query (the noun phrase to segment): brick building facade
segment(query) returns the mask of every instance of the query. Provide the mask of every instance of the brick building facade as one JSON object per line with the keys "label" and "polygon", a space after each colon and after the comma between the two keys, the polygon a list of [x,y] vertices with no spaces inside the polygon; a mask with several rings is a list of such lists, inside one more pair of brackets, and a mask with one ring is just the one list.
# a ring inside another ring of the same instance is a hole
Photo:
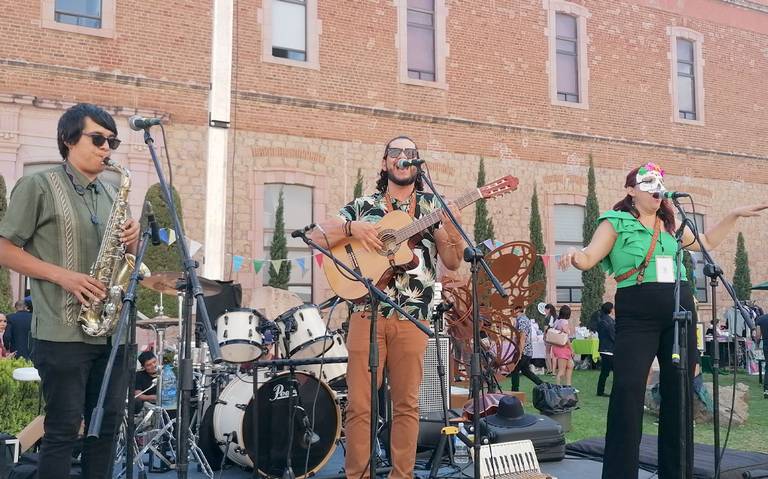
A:
{"label": "brick building facade", "polygon": [[[557,250],[558,214],[570,214],[556,205],[583,205],[586,197],[586,167],[591,156],[595,164],[600,206],[605,210],[623,196],[623,179],[629,169],[647,161],[659,162],[668,172],[667,187],[692,193],[705,224],[713,224],[735,205],[761,201],[768,179],[768,102],[764,93],[768,78],[768,0],[609,1],[513,0],[261,0],[235,3],[232,104],[226,209],[228,254],[242,256],[247,262],[238,273],[228,263],[227,277],[243,284],[247,303],[251,290],[262,283],[265,267],[257,275],[248,260],[265,258],[275,184],[292,185],[311,205],[289,205],[301,215],[288,217],[288,228],[304,213],[311,222],[323,219],[350,200],[358,168],[364,176],[366,190],[373,188],[384,141],[401,133],[415,138],[438,186],[449,196],[474,186],[479,160],[484,157],[489,180],[509,173],[520,178],[519,190],[489,204],[498,240],[527,240],[531,193],[537,186],[548,253]],[[73,24],[55,0],[39,0],[0,10],[0,167],[9,189],[24,172],[58,160],[54,126],[64,108],[80,100],[100,104],[117,116],[123,145],[113,156],[135,174],[130,204],[139,212],[146,189],[157,180],[140,134],[129,130],[124,119],[133,113],[165,117],[174,182],[183,200],[188,237],[203,241],[205,222],[205,162],[211,51],[211,1],[174,0],[160,3],[102,0],[98,28]],[[768,278],[768,253],[760,248],[767,217],[741,222],[737,229],[745,234],[754,284]],[[303,51],[284,47],[285,10],[303,8]],[[304,276],[295,271],[296,281],[316,303],[330,296],[321,271],[316,266]],[[729,276],[733,273],[736,232],[717,250],[717,257]],[[559,279],[552,260],[549,265],[548,300],[557,302]],[[425,24],[434,45],[412,47]],[[463,212],[464,224],[472,229],[473,208]],[[689,102],[696,111],[688,119],[681,113]],[[607,279],[607,297],[613,297],[613,280]],[[570,64],[574,75],[557,77]]]}

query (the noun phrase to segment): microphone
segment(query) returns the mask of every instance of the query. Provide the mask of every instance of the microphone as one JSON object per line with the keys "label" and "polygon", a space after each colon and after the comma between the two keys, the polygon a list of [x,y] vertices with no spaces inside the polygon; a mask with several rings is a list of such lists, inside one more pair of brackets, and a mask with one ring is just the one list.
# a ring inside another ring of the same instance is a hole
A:
{"label": "microphone", "polygon": [[159,232],[159,225],[156,220],[153,209],[151,204],[148,200],[145,204],[147,208],[147,221],[151,231],[151,241],[153,245],[160,245],[162,241],[161,240]]}
{"label": "microphone", "polygon": [[404,160],[399,160],[396,164],[396,166],[400,168],[404,168],[412,166],[419,166],[425,163],[425,160],[421,159],[406,160],[402,159]]}
{"label": "microphone", "polygon": [[313,223],[311,223],[303,228],[296,230],[291,233],[291,237],[293,238],[297,238],[302,237],[308,232],[315,228],[317,225]]}
{"label": "microphone", "polygon": [[128,118],[128,123],[130,128],[135,131],[139,131],[150,128],[152,126],[161,124],[161,118],[145,118],[138,115],[134,115]]}
{"label": "microphone", "polygon": [[675,199],[687,197],[690,197],[690,194],[682,192],[667,191],[661,194],[662,197],[668,199]]}

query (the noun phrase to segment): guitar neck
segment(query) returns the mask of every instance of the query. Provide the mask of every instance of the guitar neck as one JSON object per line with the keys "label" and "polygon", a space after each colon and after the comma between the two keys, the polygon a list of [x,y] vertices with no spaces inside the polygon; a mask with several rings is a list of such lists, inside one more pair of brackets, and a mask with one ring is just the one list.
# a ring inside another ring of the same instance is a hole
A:
{"label": "guitar neck", "polygon": [[[395,233],[395,237],[398,244],[407,241],[408,239],[440,221],[441,217],[442,207],[425,216],[421,217]],[[478,188],[468,191],[458,198],[454,202],[459,209],[462,209],[478,200],[482,198],[482,194]]]}

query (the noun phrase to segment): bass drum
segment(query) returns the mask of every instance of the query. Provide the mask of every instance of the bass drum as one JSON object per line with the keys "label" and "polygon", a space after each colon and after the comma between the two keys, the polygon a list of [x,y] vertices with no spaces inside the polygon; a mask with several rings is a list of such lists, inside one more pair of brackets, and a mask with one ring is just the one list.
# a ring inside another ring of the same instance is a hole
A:
{"label": "bass drum", "polygon": [[[296,409],[291,460],[295,476],[314,475],[325,465],[332,455],[341,432],[341,417],[334,393],[327,385],[308,373],[297,371],[295,377],[298,384],[298,394],[295,398]],[[264,382],[261,377],[257,395],[259,472],[272,477],[282,477],[285,468],[288,451],[288,427],[290,384],[290,372],[282,372]],[[225,455],[239,465],[252,468],[255,448],[252,431],[253,403],[252,399],[253,385],[249,378],[236,377],[220,394],[213,415],[215,437]],[[313,426],[316,441],[307,447],[303,422],[305,415]]]}

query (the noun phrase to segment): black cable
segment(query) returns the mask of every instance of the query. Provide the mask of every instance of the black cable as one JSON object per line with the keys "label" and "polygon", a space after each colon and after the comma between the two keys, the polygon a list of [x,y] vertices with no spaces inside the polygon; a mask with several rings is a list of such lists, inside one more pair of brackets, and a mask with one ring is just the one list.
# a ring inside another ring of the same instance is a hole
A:
{"label": "black cable", "polygon": [[171,164],[171,162],[168,151],[169,151],[169,148],[166,136],[166,132],[163,124],[160,123],[161,130],[163,139],[164,151],[166,159],[168,171],[168,180],[169,186],[173,193],[173,174]]}

